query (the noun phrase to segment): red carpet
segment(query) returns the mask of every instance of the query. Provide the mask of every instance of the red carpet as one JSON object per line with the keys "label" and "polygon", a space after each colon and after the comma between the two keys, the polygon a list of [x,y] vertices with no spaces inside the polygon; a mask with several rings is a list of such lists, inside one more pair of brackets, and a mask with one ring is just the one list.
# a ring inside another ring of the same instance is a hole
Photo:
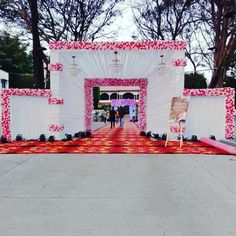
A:
{"label": "red carpet", "polygon": [[201,142],[185,142],[182,148],[179,147],[179,142],[172,141],[168,142],[168,147],[164,147],[164,141],[153,141],[146,137],[139,136],[139,131],[135,123],[129,122],[125,122],[124,128],[122,130],[117,123],[118,127],[111,129],[109,124],[96,131],[91,138],[80,139],[76,139],[72,141],[39,142],[37,141],[15,141],[5,144],[0,144],[0,154],[11,154],[15,153],[19,154],[56,153],[68,153],[75,154],[92,153],[101,154],[116,153],[139,154],[145,153],[148,154],[210,154],[214,155],[219,154],[229,154],[226,152]]}

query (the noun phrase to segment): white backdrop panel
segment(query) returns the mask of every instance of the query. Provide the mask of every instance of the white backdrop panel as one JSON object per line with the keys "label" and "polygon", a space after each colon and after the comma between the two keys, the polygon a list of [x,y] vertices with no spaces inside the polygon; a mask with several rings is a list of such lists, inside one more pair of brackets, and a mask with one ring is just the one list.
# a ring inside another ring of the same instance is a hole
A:
{"label": "white backdrop panel", "polygon": [[49,135],[49,124],[50,120],[49,113],[48,97],[26,96],[11,96],[10,102],[11,104],[11,125],[12,139],[16,139],[15,138],[17,134],[22,134],[24,138],[29,139],[38,138],[40,134],[45,134]]}
{"label": "white backdrop panel", "polygon": [[65,82],[63,86],[60,91],[61,93],[60,98],[61,96],[64,100],[64,105],[60,107],[60,123],[65,125],[64,133],[70,133],[74,134],[76,132],[85,130],[84,125],[84,119],[85,115],[84,106],[84,80],[83,78],[73,77],[67,77],[63,79],[69,81]]}
{"label": "white backdrop panel", "polygon": [[[50,86],[53,96],[54,97],[59,98],[59,93],[60,89],[59,84],[60,86],[59,81],[60,71],[50,71]],[[59,62],[60,61],[59,56],[59,52],[54,50],[51,50],[50,55],[50,63],[55,64]]]}
{"label": "white backdrop panel", "polygon": [[[172,97],[177,96],[181,96],[184,86],[183,74],[184,72],[183,67],[169,66],[167,70],[164,74],[159,74],[154,72],[149,78],[148,90],[147,99],[147,130],[156,133],[164,133],[168,132],[169,126],[169,117]],[[172,51],[169,51],[167,64],[171,64],[171,60],[173,59]],[[182,52],[178,50],[178,56],[176,56],[177,52],[176,51],[175,56],[180,58],[183,57]]]}
{"label": "white backdrop panel", "polygon": [[191,135],[197,135],[198,138],[203,137],[208,137],[213,134],[217,139],[225,139],[225,116],[226,112],[225,105],[225,96],[208,96],[204,97],[192,96],[190,100],[186,121],[186,128],[185,137],[191,137]]}

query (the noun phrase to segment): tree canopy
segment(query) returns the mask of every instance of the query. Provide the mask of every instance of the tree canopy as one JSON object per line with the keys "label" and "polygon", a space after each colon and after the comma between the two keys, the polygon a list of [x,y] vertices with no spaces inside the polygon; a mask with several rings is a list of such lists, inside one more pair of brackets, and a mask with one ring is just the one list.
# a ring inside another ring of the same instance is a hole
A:
{"label": "tree canopy", "polygon": [[[119,3],[121,3],[125,0],[49,0],[37,0],[39,17],[38,28],[41,39],[47,42],[52,41],[59,41],[63,40],[72,41],[92,41],[98,38],[109,35],[113,30],[104,31],[109,27],[116,17],[121,14],[119,8]],[[32,32],[32,20],[30,8],[30,3],[33,1],[27,0],[3,0],[0,4],[0,17],[7,22],[13,23],[26,29],[30,32]]]}
{"label": "tree canopy", "polygon": [[98,105],[100,98],[100,87],[93,87],[93,104],[95,109],[99,108],[98,107]]}
{"label": "tree canopy", "polygon": [[32,72],[33,74],[32,59],[32,54],[27,52],[28,45],[24,43],[22,43],[18,36],[12,36],[6,32],[2,32],[0,35],[0,63],[1,69],[9,73],[10,87],[32,87],[33,83]]}
{"label": "tree canopy", "polygon": [[33,58],[35,86],[37,88],[44,88],[44,76],[43,61],[47,66],[49,62],[43,51],[41,46],[43,42],[68,40],[69,41],[92,41],[100,37],[108,36],[110,32],[105,30],[120,13],[119,9],[116,6],[125,0],[45,0],[2,0],[0,3],[0,17],[8,24],[22,27],[26,32],[31,33],[33,42]]}
{"label": "tree canopy", "polygon": [[207,83],[206,79],[203,74],[193,73],[189,73],[191,74],[185,74],[185,79],[184,88],[191,89],[200,89],[207,88]]}

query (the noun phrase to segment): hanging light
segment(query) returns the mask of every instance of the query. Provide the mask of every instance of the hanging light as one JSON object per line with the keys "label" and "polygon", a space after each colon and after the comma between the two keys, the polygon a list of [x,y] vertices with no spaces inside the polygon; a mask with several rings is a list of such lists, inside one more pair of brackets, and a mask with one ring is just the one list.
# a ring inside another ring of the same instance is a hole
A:
{"label": "hanging light", "polygon": [[155,69],[159,75],[165,75],[168,70],[168,66],[167,68],[165,61],[164,63],[164,55],[162,55],[164,54],[160,55],[160,63],[158,63],[157,67]]}
{"label": "hanging light", "polygon": [[66,70],[70,72],[72,76],[75,76],[82,70],[78,68],[78,64],[74,62],[76,61],[75,60],[76,56],[72,56],[72,62],[70,66],[71,67],[66,68],[68,69]]}
{"label": "hanging light", "polygon": [[118,58],[118,53],[116,50],[114,53],[114,59],[111,61],[114,63],[110,64],[110,66],[111,68],[114,73],[119,73],[124,66],[125,65],[121,64],[119,59]]}

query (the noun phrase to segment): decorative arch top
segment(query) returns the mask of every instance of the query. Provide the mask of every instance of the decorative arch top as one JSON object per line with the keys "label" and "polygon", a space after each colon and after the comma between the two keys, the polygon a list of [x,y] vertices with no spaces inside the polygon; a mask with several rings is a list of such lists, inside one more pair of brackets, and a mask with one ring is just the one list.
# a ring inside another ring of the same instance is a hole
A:
{"label": "decorative arch top", "polygon": [[129,79],[115,78],[92,78],[94,79],[85,78],[85,86],[87,86],[91,88],[93,87],[100,86],[140,86],[147,86],[148,82],[148,80],[144,78],[139,78],[137,79],[133,78]]}
{"label": "decorative arch top", "polygon": [[186,42],[182,41],[179,41],[174,40],[170,41],[155,41],[135,42],[136,41],[128,42],[86,42],[82,41],[64,42],[60,41],[56,42],[49,42],[49,49],[54,50],[96,50],[94,51],[103,50],[156,50],[185,50],[186,48]]}

